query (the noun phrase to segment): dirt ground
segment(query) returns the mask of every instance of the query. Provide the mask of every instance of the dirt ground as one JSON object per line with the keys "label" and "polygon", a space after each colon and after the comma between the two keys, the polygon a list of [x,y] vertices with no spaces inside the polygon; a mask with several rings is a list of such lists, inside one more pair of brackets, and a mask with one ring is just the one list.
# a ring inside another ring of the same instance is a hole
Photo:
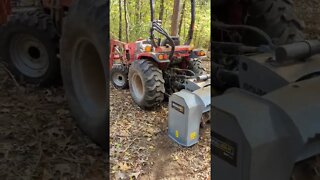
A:
{"label": "dirt ground", "polygon": [[[162,103],[159,108],[151,111],[145,111],[139,108],[131,99],[129,90],[116,90],[111,84],[110,101],[110,119],[112,119],[110,123],[110,148],[111,179],[126,179],[130,177],[138,179],[208,179],[210,176],[210,124],[207,124],[201,131],[200,136],[201,138],[199,143],[191,147],[187,148],[181,146],[172,141],[167,134],[167,130],[168,120],[167,122],[168,113],[167,102]],[[204,61],[204,66],[209,73],[210,68],[210,61]]]}
{"label": "dirt ground", "polygon": [[306,35],[306,39],[311,39],[320,38],[320,20],[319,22],[320,14],[320,1],[318,0],[294,0],[295,4],[295,10],[297,15],[300,19],[304,21],[305,27],[305,31],[304,31]]}
{"label": "dirt ground", "polygon": [[107,158],[105,153],[88,139],[75,125],[69,111],[62,87],[57,87],[43,88],[27,86],[28,87],[19,87],[2,66],[0,66],[0,175],[1,179],[10,179],[14,180],[19,179],[106,179],[107,175],[106,166],[106,162]]}

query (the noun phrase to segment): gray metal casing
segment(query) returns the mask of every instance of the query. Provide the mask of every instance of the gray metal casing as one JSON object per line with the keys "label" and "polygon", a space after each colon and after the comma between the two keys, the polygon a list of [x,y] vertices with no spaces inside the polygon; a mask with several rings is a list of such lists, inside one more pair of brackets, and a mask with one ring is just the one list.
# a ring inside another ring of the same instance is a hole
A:
{"label": "gray metal casing", "polygon": [[173,94],[169,99],[169,108],[168,133],[169,137],[179,144],[183,146],[191,146],[199,141],[199,129],[202,113],[206,112],[210,110],[210,86],[205,87],[192,92],[186,90],[182,90]]}
{"label": "gray metal casing", "polygon": [[195,78],[191,79],[187,79],[184,83],[185,88],[186,90],[191,91],[191,92],[204,87],[207,86],[209,86],[211,84],[211,80],[209,77],[207,80],[203,81],[197,81],[197,79]]}
{"label": "gray metal casing", "polygon": [[262,97],[237,89],[232,89],[224,95],[213,98],[212,145],[213,154],[212,158],[213,166],[213,179],[220,180],[289,180],[295,163],[302,160],[320,153],[320,98],[319,94],[320,90],[320,78],[315,78],[297,83],[288,85]]}
{"label": "gray metal casing", "polygon": [[263,95],[270,92],[294,82],[295,82],[309,75],[316,73],[320,73],[320,55],[316,55],[309,58],[304,61],[292,63],[282,64],[271,63],[269,59],[273,57],[273,55],[269,53],[259,54],[248,56],[240,56],[239,61],[239,80],[240,88],[254,93],[259,95]]}

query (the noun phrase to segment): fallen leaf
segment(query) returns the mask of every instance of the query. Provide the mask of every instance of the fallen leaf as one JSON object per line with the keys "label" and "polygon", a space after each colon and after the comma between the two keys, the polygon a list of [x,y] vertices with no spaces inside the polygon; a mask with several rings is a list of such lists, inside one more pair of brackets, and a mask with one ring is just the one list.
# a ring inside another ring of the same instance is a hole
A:
{"label": "fallen leaf", "polygon": [[131,173],[130,176],[130,178],[133,178],[138,179],[138,178],[140,174],[140,172],[134,172],[136,173]]}
{"label": "fallen leaf", "polygon": [[120,163],[119,165],[119,169],[122,171],[126,171],[130,169],[130,167],[126,164],[128,163]]}
{"label": "fallen leaf", "polygon": [[130,178],[127,174],[121,172],[117,172],[115,176],[115,179],[118,180],[126,180]]}
{"label": "fallen leaf", "polygon": [[10,111],[10,109],[6,108],[2,108],[0,111],[2,113],[9,113]]}

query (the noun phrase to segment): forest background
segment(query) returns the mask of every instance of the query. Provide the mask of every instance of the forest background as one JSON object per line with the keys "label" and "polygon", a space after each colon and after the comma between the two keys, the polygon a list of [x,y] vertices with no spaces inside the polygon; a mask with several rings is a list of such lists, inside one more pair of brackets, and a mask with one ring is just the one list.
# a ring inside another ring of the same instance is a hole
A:
{"label": "forest background", "polygon": [[[126,42],[133,42],[140,38],[145,39],[149,38],[150,22],[150,0],[110,0],[110,38]],[[171,35],[176,35],[172,32],[178,32],[182,44],[186,41],[191,20],[191,0],[155,0],[155,19],[162,20],[162,27]],[[210,0],[195,0],[196,10],[196,14],[193,38],[191,45],[196,46],[194,47],[208,49],[210,46]]]}

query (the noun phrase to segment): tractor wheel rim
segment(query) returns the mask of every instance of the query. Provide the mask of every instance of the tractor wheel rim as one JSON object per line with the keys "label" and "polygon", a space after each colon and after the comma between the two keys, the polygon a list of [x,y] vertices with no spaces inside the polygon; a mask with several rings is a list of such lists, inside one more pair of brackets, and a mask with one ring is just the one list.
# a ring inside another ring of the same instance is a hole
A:
{"label": "tractor wheel rim", "polygon": [[9,51],[12,62],[17,69],[22,73],[27,76],[35,78],[38,78],[44,75],[48,69],[49,65],[49,56],[46,48],[44,44],[39,40],[33,36],[28,34],[17,34],[12,37],[9,47],[10,49]]}
{"label": "tractor wheel rim", "polygon": [[141,100],[143,96],[144,92],[144,89],[142,80],[140,76],[136,73],[132,76],[132,89],[134,94],[138,100]]}
{"label": "tractor wheel rim", "polygon": [[113,73],[112,79],[114,83],[118,86],[124,86],[125,84],[125,82],[126,80],[124,75],[120,73],[115,73],[114,75]]}

